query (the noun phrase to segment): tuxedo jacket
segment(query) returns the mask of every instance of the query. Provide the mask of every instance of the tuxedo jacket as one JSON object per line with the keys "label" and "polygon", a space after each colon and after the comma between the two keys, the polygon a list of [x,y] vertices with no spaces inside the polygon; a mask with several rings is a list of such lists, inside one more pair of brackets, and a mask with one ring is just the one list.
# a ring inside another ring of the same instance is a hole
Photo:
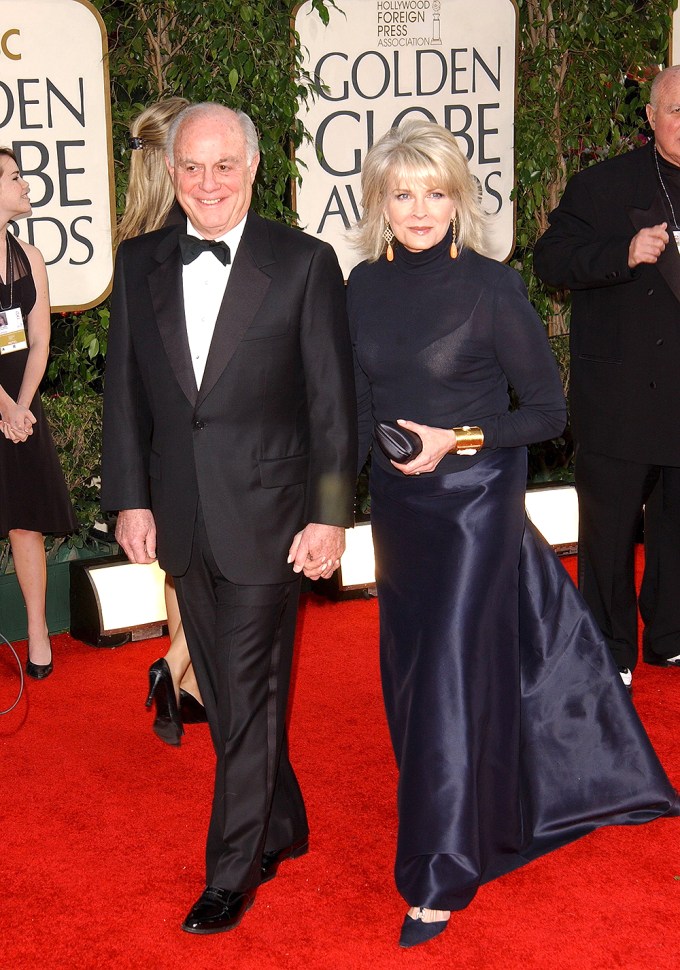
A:
{"label": "tuxedo jacket", "polygon": [[661,193],[651,144],[587,169],[571,178],[559,205],[550,216],[550,226],[535,247],[534,266],[537,275],[549,285],[572,290],[570,404],[575,441],[588,449],[612,457],[656,464],[680,465],[680,256],[672,236],[658,263],[628,269],[628,245],[639,229],[667,222],[670,228],[671,218]]}
{"label": "tuxedo jacket", "polygon": [[182,576],[188,566],[199,501],[217,563],[224,576],[239,584],[280,583],[295,577],[286,561],[293,535],[310,522],[342,526],[352,525],[356,453],[356,420],[351,358],[342,275],[332,247],[308,235],[249,213],[221,304],[200,388],[196,384],[185,327],[179,235],[185,227],[173,225],[122,243],[117,254],[105,379],[102,505],[105,510],[150,508],[156,520],[159,564],[169,573]]}

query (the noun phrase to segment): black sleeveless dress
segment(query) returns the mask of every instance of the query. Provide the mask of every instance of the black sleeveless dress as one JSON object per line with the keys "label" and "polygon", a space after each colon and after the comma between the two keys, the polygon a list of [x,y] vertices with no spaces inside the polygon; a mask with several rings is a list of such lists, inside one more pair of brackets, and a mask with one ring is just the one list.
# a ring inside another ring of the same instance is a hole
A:
{"label": "black sleeveless dress", "polygon": [[[36,419],[32,434],[25,442],[13,443],[0,434],[0,537],[7,537],[10,530],[15,529],[62,535],[75,531],[78,527],[50,431],[37,392],[29,407]],[[6,237],[12,252],[13,277],[11,303],[20,306],[25,321],[35,303],[36,291],[29,261],[9,231]],[[0,384],[15,401],[20,389],[29,353],[27,349],[0,355]],[[4,281],[0,281],[0,303],[4,309],[10,306],[10,282],[6,269]]]}

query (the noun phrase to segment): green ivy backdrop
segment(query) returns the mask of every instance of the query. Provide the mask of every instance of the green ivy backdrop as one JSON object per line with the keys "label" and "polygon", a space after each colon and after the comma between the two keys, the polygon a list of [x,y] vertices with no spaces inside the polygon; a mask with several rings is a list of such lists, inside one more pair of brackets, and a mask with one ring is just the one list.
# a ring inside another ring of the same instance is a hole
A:
{"label": "green ivy backdrop", "polygon": [[[555,0],[517,0],[520,30],[516,124],[516,177],[517,245],[512,261],[527,283],[531,299],[545,322],[568,389],[568,301],[564,294],[547,292],[532,274],[532,249],[571,174],[578,169],[636,146],[646,135],[643,107],[654,67],[666,61],[673,0]],[[123,207],[128,161],[126,139],[128,120],[151,101],[174,93],[196,100],[220,100],[249,112],[261,133],[262,161],[256,185],[255,204],[262,215],[293,222],[290,187],[299,176],[291,152],[305,135],[295,115],[299,101],[310,96],[310,79],[300,75],[300,44],[290,42],[290,24],[295,4],[280,0],[92,0],[106,23],[109,41],[117,205]],[[93,521],[97,504],[91,476],[98,471],[100,399],[108,329],[108,304],[79,314],[67,314],[54,320],[53,352],[44,390],[50,412],[85,532]],[[570,475],[569,436],[532,450],[531,475],[536,480]],[[77,450],[72,440],[84,418],[88,428],[88,446]],[[315,13],[325,21],[328,11],[322,0],[314,0]]]}

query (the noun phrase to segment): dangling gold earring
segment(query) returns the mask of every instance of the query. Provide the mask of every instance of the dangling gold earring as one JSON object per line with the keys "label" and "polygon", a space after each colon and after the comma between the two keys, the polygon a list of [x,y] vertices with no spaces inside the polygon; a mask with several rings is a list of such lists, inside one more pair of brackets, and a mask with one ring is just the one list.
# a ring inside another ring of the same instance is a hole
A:
{"label": "dangling gold earring", "polygon": [[450,255],[451,259],[456,259],[458,255],[458,249],[456,243],[457,221],[457,217],[455,214],[451,220],[452,230],[452,241],[450,249]]}
{"label": "dangling gold earring", "polygon": [[386,257],[389,262],[392,262],[394,258],[394,251],[392,245],[392,241],[394,238],[394,233],[388,221],[383,231],[383,237],[387,244]]}

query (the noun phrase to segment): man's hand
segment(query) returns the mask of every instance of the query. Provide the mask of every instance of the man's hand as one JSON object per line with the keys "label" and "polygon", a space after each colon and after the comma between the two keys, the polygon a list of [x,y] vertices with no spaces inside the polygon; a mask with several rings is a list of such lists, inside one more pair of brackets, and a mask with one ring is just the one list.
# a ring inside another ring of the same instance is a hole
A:
{"label": "man's hand", "polygon": [[667,231],[667,222],[658,225],[641,229],[632,239],[629,246],[628,267],[633,269],[642,263],[655,264],[669,241],[669,235]]}
{"label": "man's hand", "polygon": [[115,535],[117,541],[132,563],[142,563],[146,564],[154,562],[156,558],[156,529],[154,517],[150,509],[128,509],[119,511]]}
{"label": "man's hand", "polygon": [[340,558],[345,548],[345,529],[340,527],[311,523],[295,536],[289,550],[288,563],[293,563],[293,570],[297,573],[302,571],[307,578],[314,580],[330,577],[340,564]]}

